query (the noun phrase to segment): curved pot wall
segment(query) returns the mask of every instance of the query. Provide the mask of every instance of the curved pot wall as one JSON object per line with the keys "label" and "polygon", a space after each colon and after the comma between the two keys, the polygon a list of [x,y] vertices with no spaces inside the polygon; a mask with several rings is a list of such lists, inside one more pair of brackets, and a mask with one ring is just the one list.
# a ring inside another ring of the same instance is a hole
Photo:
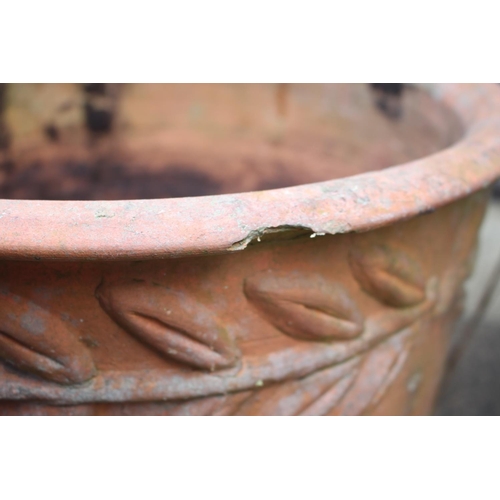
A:
{"label": "curved pot wall", "polygon": [[454,110],[464,126],[463,138],[448,150],[402,166],[348,178],[264,192],[168,200],[96,202],[2,200],[0,223],[5,238],[0,245],[0,401],[1,414],[125,415],[134,414],[185,415],[296,415],[429,414],[442,374],[451,328],[461,309],[463,282],[471,271],[477,235],[489,194],[488,186],[500,172],[498,122],[491,110],[500,110],[498,91],[491,86],[436,86],[433,95]]}

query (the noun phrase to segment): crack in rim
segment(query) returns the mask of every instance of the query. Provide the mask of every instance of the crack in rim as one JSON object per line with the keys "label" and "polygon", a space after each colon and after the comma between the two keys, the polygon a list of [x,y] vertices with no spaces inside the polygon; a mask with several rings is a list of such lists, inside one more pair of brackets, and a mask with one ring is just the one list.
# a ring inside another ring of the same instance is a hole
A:
{"label": "crack in rim", "polygon": [[[463,122],[465,134],[459,141],[447,148],[426,157],[382,170],[328,181],[266,191],[190,198],[120,201],[62,201],[0,200],[0,227],[2,234],[0,245],[0,258],[22,260],[95,260],[128,260],[138,258],[152,259],[229,252],[245,248],[245,243],[267,228],[300,226],[317,234],[333,234],[374,229],[427,212],[486,188],[500,175],[500,118],[500,91],[495,84],[436,84],[429,89],[434,98],[451,109]],[[96,213],[113,213],[114,217],[96,217]]]}

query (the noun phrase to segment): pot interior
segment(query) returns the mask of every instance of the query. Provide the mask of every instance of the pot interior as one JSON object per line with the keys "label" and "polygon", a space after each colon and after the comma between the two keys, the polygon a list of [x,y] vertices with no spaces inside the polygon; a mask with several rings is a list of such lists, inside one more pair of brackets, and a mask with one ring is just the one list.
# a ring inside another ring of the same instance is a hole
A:
{"label": "pot interior", "polygon": [[101,200],[161,198],[209,195],[271,189],[339,178],[381,169],[426,156],[447,147],[460,138],[463,132],[460,122],[454,113],[419,88],[393,84],[52,84],[0,84],[0,197],[18,199]]}

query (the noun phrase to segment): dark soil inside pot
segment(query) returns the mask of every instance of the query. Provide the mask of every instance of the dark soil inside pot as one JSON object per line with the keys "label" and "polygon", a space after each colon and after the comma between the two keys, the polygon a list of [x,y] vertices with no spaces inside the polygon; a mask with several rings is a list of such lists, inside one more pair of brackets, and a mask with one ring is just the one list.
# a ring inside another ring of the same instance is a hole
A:
{"label": "dark soil inside pot", "polygon": [[412,86],[396,87],[362,84],[276,84],[260,85],[104,84],[9,84],[0,86],[0,197],[18,199],[100,200],[199,196],[271,189],[327,180],[385,168],[429,155],[447,147],[460,138],[463,128],[454,114],[423,91]]}

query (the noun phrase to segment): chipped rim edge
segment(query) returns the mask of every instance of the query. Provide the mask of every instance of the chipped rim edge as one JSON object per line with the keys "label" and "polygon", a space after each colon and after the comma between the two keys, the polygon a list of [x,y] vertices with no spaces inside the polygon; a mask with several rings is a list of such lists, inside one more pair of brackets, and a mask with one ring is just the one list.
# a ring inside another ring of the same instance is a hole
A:
{"label": "chipped rim edge", "polygon": [[0,200],[0,258],[22,260],[132,260],[232,252],[244,249],[253,240],[266,233],[297,228],[309,230],[311,235],[366,231],[428,212],[487,187],[500,175],[500,88],[493,84],[425,84],[425,90],[455,113],[462,122],[465,131],[461,139],[448,148],[427,157],[382,170],[323,182],[265,191],[186,198],[118,201],[64,201]]}

